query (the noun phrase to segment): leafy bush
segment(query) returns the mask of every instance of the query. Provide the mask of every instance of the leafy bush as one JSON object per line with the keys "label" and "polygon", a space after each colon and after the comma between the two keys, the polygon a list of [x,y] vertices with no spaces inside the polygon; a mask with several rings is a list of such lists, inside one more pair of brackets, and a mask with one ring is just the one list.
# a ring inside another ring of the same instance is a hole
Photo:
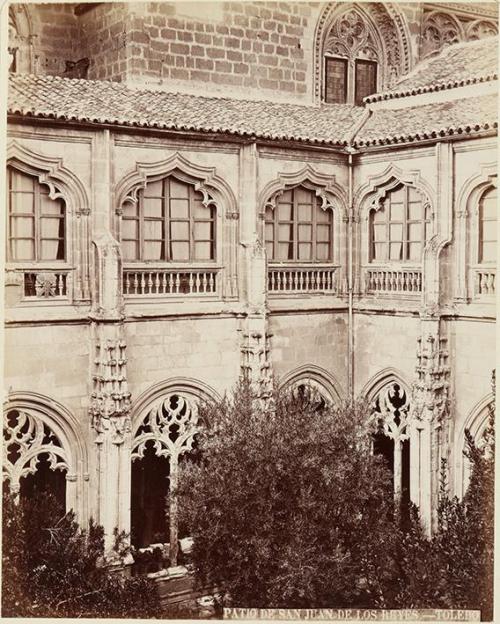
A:
{"label": "leafy bush", "polygon": [[463,501],[448,497],[446,480],[447,468],[443,463],[437,530],[430,539],[423,530],[417,508],[410,504],[408,511],[395,514],[389,476],[380,459],[370,454],[366,407],[362,404],[322,407],[312,394],[293,396],[275,393],[267,407],[260,405],[247,383],[241,384],[232,398],[206,409],[202,415],[210,426],[200,435],[196,462],[185,462],[181,479],[180,510],[194,540],[192,559],[201,583],[223,588],[238,607],[317,607],[458,608],[481,609],[483,619],[491,618],[493,581],[493,408],[484,446],[479,449],[467,432],[467,454],[472,466],[471,482]]}
{"label": "leafy bush", "polygon": [[[72,512],[65,513],[50,494],[16,504],[13,495],[4,493],[3,502],[2,583],[2,614],[6,617],[153,617],[160,612],[155,583],[143,577],[123,578],[103,567],[104,545],[104,533],[102,528],[91,521],[87,531],[80,529]],[[123,537],[116,533],[117,543]]]}
{"label": "leafy bush", "polygon": [[440,483],[440,499],[437,517],[437,528],[430,540],[425,536],[420,527],[418,515],[415,511],[410,527],[406,532],[400,531],[400,542],[395,559],[398,567],[396,595],[392,599],[392,607],[480,609],[482,620],[491,621],[493,614],[494,499],[494,406],[490,406],[489,426],[487,426],[481,446],[476,444],[469,431],[466,431],[466,453],[471,465],[471,478],[466,494],[462,500],[448,495],[447,462],[442,460]]}
{"label": "leafy bush", "polygon": [[392,577],[391,547],[394,537],[393,525],[392,492],[389,475],[380,458],[371,455],[364,406],[323,407],[310,391],[297,396],[275,393],[271,404],[262,407],[246,382],[237,388],[233,398],[212,407],[206,407],[203,416],[210,425],[199,437],[199,455],[195,463],[185,462],[180,482],[180,509],[194,539],[192,555],[193,563],[203,584],[223,586],[235,605],[251,607],[369,606],[379,603],[386,578]]}

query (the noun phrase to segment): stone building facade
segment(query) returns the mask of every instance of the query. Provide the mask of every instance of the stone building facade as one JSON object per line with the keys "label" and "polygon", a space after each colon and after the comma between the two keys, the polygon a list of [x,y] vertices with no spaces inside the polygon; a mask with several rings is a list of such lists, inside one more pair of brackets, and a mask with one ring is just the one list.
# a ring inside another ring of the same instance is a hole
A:
{"label": "stone building facade", "polygon": [[395,493],[415,500],[430,531],[433,523],[441,458],[447,458],[452,491],[462,496],[468,477],[463,455],[465,427],[480,437],[492,399],[490,380],[495,363],[497,13],[490,3],[337,3],[265,2],[174,3],[11,4],[8,8],[10,58],[6,189],[8,222],[5,285],[5,483],[23,496],[43,487],[53,488],[84,524],[91,515],[104,525],[110,544],[114,526],[130,532],[138,547],[154,541],[171,542],[171,564],[176,564],[178,529],[172,507],[169,528],[162,525],[164,498],[177,476],[177,465],[194,445],[198,401],[218,399],[246,373],[265,394],[273,377],[285,388],[310,383],[331,403],[363,395],[381,424],[380,447],[393,468]]}

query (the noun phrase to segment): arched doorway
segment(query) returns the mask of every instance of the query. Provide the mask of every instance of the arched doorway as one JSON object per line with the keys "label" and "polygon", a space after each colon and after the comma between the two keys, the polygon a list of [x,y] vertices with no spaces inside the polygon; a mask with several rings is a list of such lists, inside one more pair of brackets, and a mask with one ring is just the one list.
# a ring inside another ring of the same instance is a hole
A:
{"label": "arched doorway", "polygon": [[178,540],[185,536],[183,528],[179,523],[178,504],[175,494],[178,485],[179,465],[183,458],[194,452],[196,447],[196,437],[200,424],[198,413],[198,406],[195,400],[180,393],[173,392],[165,395],[153,406],[139,422],[133,434],[131,459],[132,463],[132,487],[131,510],[132,544],[140,549],[153,543],[169,543],[169,557],[170,567],[178,564]]}
{"label": "arched doorway", "polygon": [[37,417],[35,413],[29,410],[12,408],[5,413],[3,431],[4,441],[3,486],[18,496],[30,500],[39,495],[52,494],[60,505],[62,509],[66,508],[66,478],[69,468],[68,456],[60,438],[49,424]]}
{"label": "arched doorway", "polygon": [[408,424],[408,415],[410,407],[409,398],[406,391],[398,381],[392,381],[384,386],[378,393],[372,403],[372,418],[376,425],[376,430],[372,437],[373,453],[383,457],[391,474],[394,494],[396,500],[403,509],[407,508],[410,501],[410,446]]}

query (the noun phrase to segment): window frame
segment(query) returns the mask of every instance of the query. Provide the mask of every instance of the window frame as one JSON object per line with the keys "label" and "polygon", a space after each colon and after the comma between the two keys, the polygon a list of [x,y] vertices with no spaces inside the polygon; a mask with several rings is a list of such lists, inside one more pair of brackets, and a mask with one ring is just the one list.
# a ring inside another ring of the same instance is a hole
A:
{"label": "window frame", "polygon": [[[336,56],[329,54],[324,54],[324,80],[323,97],[323,101],[328,104],[344,104],[348,102],[349,98],[349,60],[344,57]],[[328,61],[335,61],[343,63],[344,67],[344,96],[342,102],[337,102],[327,99],[328,71]]]}
{"label": "window frame", "polygon": [[[379,65],[377,61],[367,59],[359,58],[354,59],[354,104],[358,106],[362,106],[363,102],[363,98],[376,93],[377,89],[378,79]],[[374,87],[374,92],[367,94],[362,97],[360,102],[358,102],[358,66],[362,64],[372,66],[373,66],[375,70]]]}
{"label": "window frame", "polygon": [[[123,250],[123,243],[135,241],[137,246],[136,258],[126,258],[124,252],[124,263],[134,265],[140,264],[181,265],[215,264],[217,260],[217,245],[218,223],[216,206],[212,203],[204,208],[207,212],[207,218],[200,219],[194,216],[194,194],[204,195],[195,189],[194,183],[179,176],[169,174],[148,179],[146,185],[137,192],[137,202],[131,205],[135,207],[135,216],[129,216],[123,213],[121,217],[122,223],[120,241]],[[177,198],[171,196],[170,183],[173,180],[186,186],[188,190],[188,218],[182,218],[172,217],[170,200]],[[160,181],[162,185],[162,195],[158,197],[149,197],[155,199],[161,199],[162,217],[145,216],[144,200],[149,198],[144,194],[147,190],[147,185]],[[180,260],[172,259],[171,242],[189,243],[189,259]],[[145,239],[145,224],[147,222],[162,222],[162,239]],[[145,245],[152,242],[161,242],[163,249],[162,258],[156,259],[145,259]],[[172,234],[172,223],[180,223],[188,222],[189,239],[173,239]],[[195,247],[196,243],[211,243],[211,259],[195,259]],[[206,239],[196,239],[195,234],[195,228],[198,223],[211,223],[212,238]],[[133,221],[137,223],[137,238],[124,238],[123,221]]]}
{"label": "window frame", "polygon": [[[362,100],[358,105],[357,100],[357,71],[358,63],[372,64],[375,68],[375,84],[373,93],[377,92],[379,88],[379,83],[380,65],[377,60],[367,59],[357,56],[353,58],[329,53],[323,54],[323,78],[322,101],[327,104],[349,104],[359,106],[363,105]],[[327,99],[328,65],[328,61],[336,61],[344,63],[345,96],[342,102],[337,102]],[[367,94],[365,97],[372,94]]]}
{"label": "window frame", "polygon": [[[370,209],[369,220],[368,265],[418,265],[422,263],[424,250],[427,243],[432,226],[432,217],[427,213],[431,210],[427,202],[418,189],[410,185],[402,183],[387,192],[384,201],[384,205],[379,208]],[[404,190],[402,218],[394,220],[392,216],[390,199],[392,194],[402,188]],[[420,203],[423,216],[419,219],[409,219],[410,204],[415,203],[410,201],[410,189],[421,195]],[[385,240],[376,242],[384,245],[385,251],[383,258],[377,259],[375,251],[375,225],[385,225]],[[421,256],[419,260],[411,259],[409,245],[418,242],[421,246]],[[417,241],[411,239],[409,233],[410,225],[420,225],[421,238]],[[401,226],[402,236],[400,241],[391,240],[391,229],[392,225]],[[391,243],[401,243],[400,259],[391,259]],[[381,213],[385,215],[384,220],[378,223],[374,222],[376,215]]]}
{"label": "window frame", "polygon": [[[36,175],[22,170],[8,163],[7,167],[6,202],[7,206],[6,217],[6,248],[7,263],[18,267],[22,266],[29,267],[42,265],[47,266],[55,265],[61,268],[68,264],[69,251],[68,220],[68,209],[67,202],[62,197],[50,198],[50,186],[43,184]],[[58,241],[63,243],[63,258],[41,258],[42,241]],[[15,240],[29,240],[33,242],[33,257],[28,259],[14,259],[13,244]],[[13,212],[13,202],[12,197],[16,194],[31,194],[33,199],[33,212]],[[33,236],[13,236],[12,224],[16,218],[32,219],[33,227]],[[33,183],[33,191],[17,191],[12,189],[12,177],[14,173],[31,179]],[[63,236],[51,237],[42,236],[43,232],[42,221],[47,219],[59,221],[59,231],[63,229]],[[47,196],[51,201],[58,203],[62,210],[60,215],[42,212],[41,195]]]}
{"label": "window frame", "polygon": [[[490,267],[495,267],[496,265],[497,259],[489,260],[484,261],[484,251],[483,242],[494,242],[497,246],[498,242],[496,237],[497,233],[497,227],[498,218],[484,218],[484,203],[485,196],[491,193],[495,193],[495,204],[498,200],[498,195],[496,185],[492,185],[484,189],[479,198],[478,203],[478,223],[477,246],[477,264],[481,266]],[[493,230],[496,239],[488,240],[484,239],[484,223],[491,223],[495,224]]]}
{"label": "window frame", "polygon": [[[274,207],[268,206],[265,211],[264,222],[264,243],[267,251],[268,244],[272,245],[273,252],[272,257],[268,257],[269,263],[275,265],[307,265],[334,264],[334,217],[333,210],[329,207],[323,209],[320,203],[321,199],[314,194],[314,190],[300,184],[284,191],[277,196]],[[299,259],[299,229],[300,225],[311,225],[311,241],[301,241],[311,244],[311,260]],[[299,203],[296,190],[306,191],[312,195],[311,212],[311,221],[300,220],[299,210]],[[288,192],[292,193],[292,220],[281,221],[279,217],[279,208],[283,195]],[[293,259],[279,259],[279,245],[285,243],[292,244],[293,252]],[[287,241],[279,239],[279,229],[281,225],[291,226],[293,234],[292,239]],[[329,228],[328,241],[318,241],[317,233],[318,227],[323,225]],[[328,257],[324,259],[317,259],[317,244],[328,244]],[[318,209],[328,214],[328,222],[322,223],[317,220]],[[273,228],[273,239],[267,239],[267,227],[270,223]],[[272,212],[272,220],[267,218],[268,211]]]}

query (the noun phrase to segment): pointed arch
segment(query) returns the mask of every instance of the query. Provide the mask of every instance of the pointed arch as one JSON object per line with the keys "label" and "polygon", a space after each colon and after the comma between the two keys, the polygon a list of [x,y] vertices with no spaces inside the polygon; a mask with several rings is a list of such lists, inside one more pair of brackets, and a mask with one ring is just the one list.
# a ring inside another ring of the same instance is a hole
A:
{"label": "pointed arch", "polygon": [[27,5],[23,3],[9,4],[8,17],[9,38],[8,45],[8,51],[11,56],[11,61],[9,70],[15,72],[30,73],[34,73],[33,52],[33,25],[31,16]]}
{"label": "pointed arch", "polygon": [[[127,204],[140,204],[138,192],[146,188],[146,184],[170,177],[176,178],[203,195],[202,203],[207,208],[213,208],[214,233],[211,239],[210,260],[220,264],[215,281],[217,285],[213,291],[225,298],[236,298],[238,290],[238,268],[236,246],[237,248],[239,211],[235,195],[227,182],[218,175],[215,167],[205,167],[191,162],[177,151],[164,160],[153,162],[138,162],[133,169],[120,180],[114,190],[114,203],[116,215],[114,223],[114,235],[121,242],[123,208]],[[141,208],[137,214],[142,214]]]}
{"label": "pointed arch", "polygon": [[373,401],[383,388],[392,383],[398,383],[405,391],[409,397],[411,386],[400,372],[396,369],[392,367],[388,367],[383,369],[373,376],[363,387],[360,394],[361,396],[370,402]]}
{"label": "pointed arch", "polygon": [[302,185],[311,190],[315,191],[316,196],[320,198],[322,202],[322,209],[332,208],[340,211],[343,218],[347,215],[347,195],[344,189],[336,182],[335,175],[331,174],[326,174],[317,170],[309,164],[307,164],[299,170],[295,172],[283,172],[278,174],[277,178],[269,182],[262,190],[259,195],[259,213],[263,218],[266,207],[275,207],[277,198],[284,192],[296,186]]}
{"label": "pointed arch", "polygon": [[216,172],[215,167],[204,167],[191,162],[178,152],[163,160],[150,163],[146,162],[138,162],[133,170],[126,174],[117,185],[115,191],[115,206],[118,214],[125,202],[137,203],[137,194],[140,189],[144,189],[148,181],[152,181],[172,175],[186,182],[194,185],[196,191],[201,192],[204,198],[203,203],[207,206],[215,203],[219,210],[225,209],[226,214],[231,215],[238,212],[237,202],[231,187]]}
{"label": "pointed arch", "polygon": [[[153,499],[160,500],[160,505],[153,503],[154,507],[148,511],[160,534],[167,538],[170,544],[169,558],[171,567],[177,565],[179,529],[179,521],[176,492],[179,481],[179,461],[192,451],[196,443],[196,436],[203,424],[200,419],[198,409],[201,401],[211,402],[219,399],[218,394],[206,384],[189,378],[172,378],[158,383],[141,394],[132,406],[131,415],[132,422],[131,433],[132,494],[130,511],[133,539],[142,542],[151,540],[152,534],[142,521],[144,514],[143,501],[147,492]],[[165,496],[169,500],[168,522],[166,522],[164,503]]]}
{"label": "pointed arch", "polygon": [[7,152],[7,164],[12,166],[30,175],[37,177],[40,183],[48,186],[51,199],[61,198],[65,200],[68,210],[74,215],[88,215],[90,211],[89,201],[87,192],[81,180],[70,170],[63,165],[63,159],[48,156],[34,151],[16,141],[8,143]]}
{"label": "pointed arch", "polygon": [[[90,297],[89,291],[90,285],[90,246],[89,233],[90,205],[87,190],[78,176],[65,166],[62,158],[48,156],[34,151],[16,141],[11,141],[7,148],[7,165],[37,179],[39,183],[48,186],[50,199],[64,199],[67,221],[65,235],[67,246],[67,254],[64,287],[64,297],[70,300],[83,300],[87,301]],[[41,273],[40,276],[48,276],[49,281],[60,280],[60,275],[55,273]],[[19,266],[15,270],[21,270]]]}
{"label": "pointed arch", "polygon": [[155,404],[162,401],[162,397],[175,393],[185,396],[189,399],[196,402],[216,402],[221,400],[220,395],[210,386],[201,381],[190,378],[182,377],[174,377],[159,382],[147,389],[132,403],[131,409],[132,437],[140,425],[141,420],[145,414]]}
{"label": "pointed arch", "polygon": [[[455,216],[457,243],[456,247],[457,261],[456,284],[456,296],[459,301],[469,301],[476,296],[484,294],[494,294],[495,266],[491,271],[482,274],[477,266],[478,262],[479,227],[479,206],[482,195],[491,187],[498,188],[497,166],[495,162],[480,164],[476,173],[464,182],[457,195]],[[481,275],[483,275],[483,285],[481,281]]]}
{"label": "pointed arch", "polygon": [[[435,193],[433,187],[423,178],[419,170],[406,170],[399,167],[392,162],[380,173],[369,177],[367,182],[356,191],[354,198],[354,203],[355,209],[362,219],[368,217],[367,213],[371,208],[375,207],[379,209],[388,192],[401,183],[415,188],[423,194],[433,208]],[[371,201],[368,204],[367,200],[369,197]]]}
{"label": "pointed arch", "polygon": [[315,30],[313,56],[314,71],[313,78],[314,82],[313,91],[315,100],[320,101],[322,92],[323,74],[322,70],[326,44],[329,34],[338,18],[350,11],[354,10],[362,19],[367,26],[377,47],[380,58],[379,66],[383,72],[379,80],[379,90],[387,88],[400,76],[408,72],[411,68],[414,55],[412,49],[412,41],[407,22],[400,8],[394,2],[388,3],[353,3],[331,2],[326,5],[321,13]]}
{"label": "pointed arch", "polygon": [[464,454],[466,447],[465,431],[468,430],[476,443],[480,445],[482,436],[488,425],[490,410],[495,400],[494,394],[490,392],[476,403],[470,411],[463,424],[458,431],[455,440],[455,468],[456,472],[455,487],[455,491],[460,498],[465,494],[470,480],[470,462]]}
{"label": "pointed arch", "polygon": [[285,390],[294,388],[302,383],[309,384],[319,392],[325,399],[334,404],[340,404],[344,398],[344,394],[338,381],[335,376],[324,368],[311,364],[305,364],[285,374],[280,380],[280,388]]}
{"label": "pointed arch", "polygon": [[[66,508],[74,510],[81,523],[86,523],[88,510],[87,502],[89,473],[88,452],[80,424],[71,411],[57,401],[38,393],[17,391],[10,392],[4,404],[4,445],[6,432],[9,440],[14,443],[20,440],[23,450],[19,458],[11,466],[7,465],[7,453],[4,454],[4,473],[11,481],[14,491],[19,488],[19,479],[26,475],[36,473],[37,454],[48,453],[51,469],[66,470]],[[18,423],[10,427],[6,416],[13,412],[19,412]],[[25,430],[31,431],[32,435],[26,436]],[[16,465],[19,461],[23,465]]]}

